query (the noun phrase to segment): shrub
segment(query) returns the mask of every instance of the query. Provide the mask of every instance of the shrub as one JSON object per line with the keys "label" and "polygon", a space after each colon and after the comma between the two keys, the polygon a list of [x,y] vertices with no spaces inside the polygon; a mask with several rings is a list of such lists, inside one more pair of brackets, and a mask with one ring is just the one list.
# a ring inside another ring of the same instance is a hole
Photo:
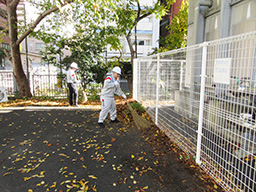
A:
{"label": "shrub", "polygon": [[131,104],[132,108],[139,112],[145,112],[145,109],[140,103],[134,102],[132,103]]}

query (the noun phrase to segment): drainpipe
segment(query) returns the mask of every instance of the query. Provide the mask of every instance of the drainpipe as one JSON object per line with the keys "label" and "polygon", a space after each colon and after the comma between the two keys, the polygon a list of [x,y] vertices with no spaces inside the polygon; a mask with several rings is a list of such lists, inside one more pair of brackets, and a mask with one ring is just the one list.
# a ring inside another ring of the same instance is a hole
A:
{"label": "drainpipe", "polygon": [[[204,42],[205,22],[205,16],[208,10],[212,5],[212,0],[199,0],[194,12],[194,40],[193,44],[199,44]],[[192,118],[193,110],[194,93],[196,89],[196,88],[199,89],[199,87],[196,87],[197,82],[199,85],[200,81],[201,62],[195,62],[197,63],[192,62],[191,71],[191,79],[190,96],[190,98],[189,117]],[[196,49],[195,54],[193,61],[199,61],[202,59],[200,55],[202,55],[201,50],[197,50]]]}
{"label": "drainpipe", "polygon": [[194,22],[194,29],[195,39],[194,44],[198,44],[203,42],[204,40],[204,35],[205,19],[205,15],[210,7],[212,6],[212,1],[210,0],[199,0],[198,3],[198,4],[195,9]]}
{"label": "drainpipe", "polygon": [[[194,24],[194,28],[195,40],[194,44],[199,44],[204,42],[205,30],[205,16],[207,12],[212,5],[212,0],[199,0],[198,3],[197,7],[195,9]],[[200,82],[200,70],[196,70],[194,75],[191,76],[194,77],[195,77],[194,82]],[[197,62],[195,67],[197,68],[195,69],[201,69],[201,63],[199,62]],[[194,58],[197,60],[195,61],[199,61],[202,58]],[[200,54],[195,54],[199,57],[200,57]],[[193,81],[192,82],[193,84]]]}

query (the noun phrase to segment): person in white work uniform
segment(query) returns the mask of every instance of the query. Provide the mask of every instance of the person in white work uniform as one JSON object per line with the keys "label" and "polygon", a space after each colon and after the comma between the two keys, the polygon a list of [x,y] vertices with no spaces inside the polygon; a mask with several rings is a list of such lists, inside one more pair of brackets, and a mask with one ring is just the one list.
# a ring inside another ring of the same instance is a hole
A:
{"label": "person in white work uniform", "polygon": [[[79,81],[77,79],[77,75],[75,71],[79,68],[78,67],[77,63],[73,62],[72,62],[69,69],[67,73],[67,85],[69,89],[69,103],[71,107],[74,104],[75,107],[78,107],[78,91],[76,85]],[[74,102],[73,100],[74,98]]]}
{"label": "person in white work uniform", "polygon": [[121,74],[121,68],[119,67],[114,67],[112,71],[112,75],[106,77],[104,81],[104,85],[102,90],[101,93],[101,99],[102,109],[101,109],[99,117],[98,122],[99,125],[103,125],[103,123],[109,112],[111,121],[115,123],[120,122],[116,119],[117,115],[116,110],[116,106],[114,96],[115,93],[120,96],[121,96],[125,99],[126,99],[126,95],[122,92],[121,91],[119,87],[119,78]]}

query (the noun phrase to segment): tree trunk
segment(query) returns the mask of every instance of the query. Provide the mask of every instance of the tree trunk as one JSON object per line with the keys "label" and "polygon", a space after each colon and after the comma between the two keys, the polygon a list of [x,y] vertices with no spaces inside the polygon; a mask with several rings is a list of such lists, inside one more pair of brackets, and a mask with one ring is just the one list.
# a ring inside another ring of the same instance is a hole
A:
{"label": "tree trunk", "polygon": [[19,92],[21,97],[31,97],[32,95],[30,91],[30,87],[28,79],[25,74],[23,69],[21,61],[20,54],[19,46],[15,45],[13,46],[11,46],[12,60],[14,76],[15,76],[17,84],[18,84]]}
{"label": "tree trunk", "polygon": [[[128,33],[126,36],[126,37],[130,51],[131,55],[131,60],[130,64],[132,65],[132,72],[133,70],[133,61],[135,53],[135,51],[134,51],[131,39],[131,33]],[[127,79],[128,83],[128,85],[129,89],[132,94],[133,92],[133,72],[131,77],[130,75]]]}
{"label": "tree trunk", "polygon": [[30,91],[30,88],[28,79],[25,74],[23,69],[20,54],[19,45],[17,42],[18,35],[17,28],[17,16],[16,12],[17,6],[19,2],[18,0],[16,0],[11,1],[7,1],[8,24],[8,25],[11,50],[11,63],[12,61],[14,75],[16,79],[21,97],[31,97],[32,95]]}

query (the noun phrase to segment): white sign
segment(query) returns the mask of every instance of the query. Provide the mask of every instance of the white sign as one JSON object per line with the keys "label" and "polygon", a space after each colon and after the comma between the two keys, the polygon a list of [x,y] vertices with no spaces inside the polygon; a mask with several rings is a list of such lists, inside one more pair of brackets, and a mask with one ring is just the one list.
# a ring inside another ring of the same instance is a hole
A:
{"label": "white sign", "polygon": [[215,59],[214,68],[214,83],[226,84],[230,84],[230,74],[231,62],[231,58],[222,58],[220,59]]}
{"label": "white sign", "polygon": [[3,102],[9,101],[8,100],[7,95],[4,87],[0,87],[0,103]]}

